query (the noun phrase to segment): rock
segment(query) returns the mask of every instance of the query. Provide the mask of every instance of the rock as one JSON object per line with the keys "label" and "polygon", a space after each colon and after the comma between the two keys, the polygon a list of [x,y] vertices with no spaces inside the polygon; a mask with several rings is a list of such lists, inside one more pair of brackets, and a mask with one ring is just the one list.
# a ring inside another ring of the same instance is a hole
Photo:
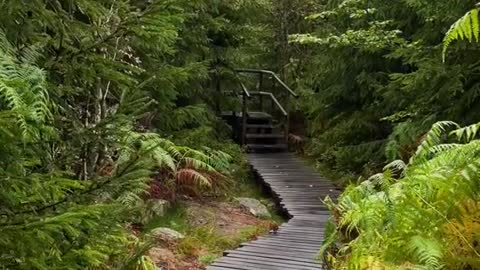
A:
{"label": "rock", "polygon": [[151,235],[156,238],[158,238],[164,240],[176,241],[180,240],[184,238],[184,235],[172,229],[168,228],[162,228],[164,227],[160,228],[157,228],[153,230],[152,229]]}
{"label": "rock", "polygon": [[148,202],[148,206],[153,214],[155,216],[160,217],[164,216],[170,205],[170,204],[168,201],[159,199],[154,199],[156,200],[151,200]]}
{"label": "rock", "polygon": [[242,206],[248,210],[251,214],[257,217],[264,218],[271,218],[271,215],[268,210],[267,207],[257,200],[252,198],[236,198],[235,200]]}

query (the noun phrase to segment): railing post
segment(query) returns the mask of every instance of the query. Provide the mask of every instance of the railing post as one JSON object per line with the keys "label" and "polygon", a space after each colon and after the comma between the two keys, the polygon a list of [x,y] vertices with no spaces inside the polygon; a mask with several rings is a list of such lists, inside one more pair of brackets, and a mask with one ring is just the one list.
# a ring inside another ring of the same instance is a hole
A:
{"label": "railing post", "polygon": [[285,142],[288,146],[289,136],[289,128],[290,122],[289,114],[290,116],[289,103],[289,99],[287,96],[286,101],[286,106],[285,106],[287,113],[285,121],[285,129],[284,134],[285,138]]}
{"label": "railing post", "polygon": [[[276,91],[276,82],[272,77],[272,88],[271,92],[275,95],[277,94]],[[274,102],[272,102],[271,107],[272,112],[274,108]]]}
{"label": "railing post", "polygon": [[245,145],[246,143],[247,122],[247,97],[245,93],[242,93],[243,100],[242,101],[242,124],[241,141],[241,145]]}
{"label": "railing post", "polygon": [[[263,91],[263,73],[259,73],[259,82],[257,91]],[[263,105],[263,96],[261,96],[260,95],[259,100],[260,111],[263,111],[264,106]]]}
{"label": "railing post", "polygon": [[222,113],[221,112],[220,100],[221,98],[222,92],[221,85],[221,81],[220,76],[218,70],[217,70],[215,74],[215,86],[216,90],[215,97],[215,108],[218,114]]}
{"label": "railing post", "polygon": [[264,90],[263,87],[263,73],[259,73],[259,87],[258,91],[262,91]]}

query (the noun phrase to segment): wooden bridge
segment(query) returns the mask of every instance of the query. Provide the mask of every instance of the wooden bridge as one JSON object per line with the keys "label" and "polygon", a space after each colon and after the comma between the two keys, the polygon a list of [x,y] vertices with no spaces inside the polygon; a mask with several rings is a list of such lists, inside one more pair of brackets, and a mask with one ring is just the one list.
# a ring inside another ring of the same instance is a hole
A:
{"label": "wooden bridge", "polygon": [[[235,138],[246,147],[250,153],[248,157],[250,163],[259,180],[270,190],[283,210],[287,212],[291,219],[286,223],[280,226],[278,232],[262,237],[255,241],[243,244],[240,248],[226,252],[226,256],[220,259],[206,269],[209,270],[284,270],[288,269],[297,270],[304,270],[323,269],[317,257],[321,246],[323,242],[325,227],[329,214],[328,210],[321,200],[326,196],[336,197],[340,193],[329,181],[322,177],[306,164],[294,155],[288,152],[288,113],[272,92],[264,92],[259,88],[260,95],[270,97],[272,102],[270,109],[277,108],[284,121],[279,125],[272,115],[264,111],[256,112],[251,112],[247,101],[252,95],[242,82],[242,114],[224,113],[235,131]],[[296,96],[294,92],[273,73],[269,71],[240,70],[240,72],[259,74],[260,83],[256,87],[262,88],[265,75],[270,75],[286,92],[288,96]],[[256,104],[263,110],[263,100]],[[230,114],[235,117],[229,119]]]}

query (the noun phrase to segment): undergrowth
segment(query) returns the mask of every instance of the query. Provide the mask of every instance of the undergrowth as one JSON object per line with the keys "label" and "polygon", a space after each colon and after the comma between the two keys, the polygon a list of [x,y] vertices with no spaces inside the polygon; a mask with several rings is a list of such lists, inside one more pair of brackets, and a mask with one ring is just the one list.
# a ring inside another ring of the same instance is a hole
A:
{"label": "undergrowth", "polygon": [[[147,233],[155,228],[164,227],[170,228],[184,234],[185,238],[180,240],[178,243],[167,247],[174,252],[179,260],[183,260],[187,258],[195,258],[203,265],[208,265],[218,258],[222,256],[225,250],[234,249],[240,246],[240,244],[256,239],[257,237],[269,233],[271,222],[259,220],[257,224],[243,229],[232,235],[224,235],[218,232],[216,227],[211,224],[211,220],[208,220],[206,225],[200,226],[194,226],[189,223],[187,212],[187,205],[179,203],[168,210],[165,216],[154,219],[150,223],[146,225],[143,233]],[[281,220],[277,216],[273,215],[273,220]]]}
{"label": "undergrowth", "polygon": [[269,196],[265,194],[261,186],[255,180],[254,176],[249,167],[244,155],[238,146],[222,147],[221,149],[226,149],[235,161],[229,165],[229,169],[227,175],[232,183],[222,194],[218,194],[214,197],[209,196],[201,198],[196,198],[195,201],[206,203],[209,200],[224,201],[234,204],[235,198],[242,197],[254,198],[262,202],[268,209],[272,217],[267,220],[258,219],[257,224],[246,227],[231,235],[224,235],[218,232],[211,220],[206,220],[206,225],[200,226],[194,226],[190,224],[188,212],[189,203],[180,201],[175,202],[166,212],[164,216],[155,218],[143,226],[143,233],[146,234],[156,228],[163,227],[170,228],[184,234],[185,238],[172,246],[167,247],[175,253],[179,260],[194,258],[204,266],[211,264],[218,258],[222,256],[225,250],[234,249],[240,246],[242,243],[250,241],[269,232],[271,224],[280,224],[285,222],[285,218],[279,214],[275,204]]}
{"label": "undergrowth", "polygon": [[328,198],[325,200],[332,212],[332,218],[321,254],[327,264],[336,269],[480,269],[480,232],[478,224],[480,205],[480,140],[478,136],[480,123],[462,128],[457,123],[445,121],[436,123],[423,139],[414,156],[406,163],[400,159],[385,166],[384,173],[374,175],[359,185],[350,185],[336,203]]}

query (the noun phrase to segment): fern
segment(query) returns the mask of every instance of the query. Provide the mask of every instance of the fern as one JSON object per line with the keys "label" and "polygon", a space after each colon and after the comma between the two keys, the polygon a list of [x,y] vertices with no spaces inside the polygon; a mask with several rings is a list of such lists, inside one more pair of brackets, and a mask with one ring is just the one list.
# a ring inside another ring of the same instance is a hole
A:
{"label": "fern", "polygon": [[210,187],[212,186],[210,181],[206,176],[201,173],[197,171],[192,169],[185,168],[177,171],[176,174],[177,183],[180,187],[180,188],[185,186],[196,187],[194,186],[201,187]]}
{"label": "fern", "polygon": [[[351,267],[367,267],[371,258],[379,264],[391,265],[392,270],[411,262],[414,269],[441,269],[452,262],[457,254],[470,258],[466,265],[472,265],[470,261],[480,260],[480,255],[472,243],[472,235],[465,235],[465,229],[451,225],[463,222],[468,222],[469,218],[461,206],[468,202],[479,200],[478,191],[478,181],[480,174],[480,143],[476,136],[476,125],[460,128],[454,122],[441,122],[434,124],[424,139],[411,163],[406,164],[401,161],[396,161],[386,166],[384,173],[374,175],[360,185],[349,187],[339,199],[337,204],[330,207],[336,219],[338,228],[335,233],[343,235],[348,250],[347,254],[336,254],[337,260],[336,264],[342,264]],[[399,181],[392,178],[392,172],[401,172]],[[456,240],[446,240],[447,235],[452,235],[452,229]],[[465,247],[454,251],[451,247]],[[454,131],[448,131],[453,127]]]}
{"label": "fern", "polygon": [[447,51],[450,45],[453,41],[461,39],[462,40],[466,39],[470,42],[479,42],[480,31],[479,18],[479,9],[473,9],[467,13],[453,24],[447,33],[444,39],[443,51],[442,54],[444,63],[445,61]]}
{"label": "fern", "polygon": [[400,173],[403,175],[406,168],[407,168],[407,164],[402,160],[396,160],[391,162],[384,167],[384,170],[391,170],[395,173]]}
{"label": "fern", "polygon": [[0,32],[0,43],[4,43],[0,48],[2,56],[0,58],[0,96],[7,107],[14,116],[16,120],[16,125],[21,128],[23,137],[27,140],[38,140],[39,136],[38,132],[31,128],[27,122],[32,121],[38,123],[43,123],[50,119],[52,115],[52,104],[49,100],[48,93],[45,87],[45,73],[41,70],[32,66],[28,63],[22,63],[15,59],[15,52],[8,43],[3,33]]}
{"label": "fern", "polygon": [[458,141],[462,141],[469,142],[476,138],[477,135],[480,128],[480,123],[478,123],[466,127],[460,128],[451,132],[451,134],[456,136]]}
{"label": "fern", "polygon": [[432,270],[437,270],[443,268],[442,260],[443,256],[443,248],[440,243],[432,239],[427,239],[423,237],[419,236],[414,236],[410,241],[409,247],[411,251],[421,264],[420,266],[416,267],[417,269]]}
{"label": "fern", "polygon": [[445,131],[450,127],[459,128],[458,124],[454,122],[450,121],[442,121],[434,124],[431,129],[426,135],[422,142],[417,149],[415,154],[410,160],[411,164],[419,160],[424,160],[429,152],[431,147],[440,144],[440,143],[445,135]]}
{"label": "fern", "polygon": [[[126,162],[139,154],[145,159],[149,167],[159,170],[159,180],[169,189],[174,193],[178,193],[182,191],[188,191],[200,197],[206,191],[218,192],[226,190],[230,184],[228,177],[224,175],[229,170],[232,157],[221,151],[217,151],[204,147],[204,151],[193,149],[189,147],[176,145],[170,141],[161,138],[158,134],[129,132],[124,139],[124,143],[125,147],[119,158],[122,162]],[[128,202],[135,197],[127,197]]]}

